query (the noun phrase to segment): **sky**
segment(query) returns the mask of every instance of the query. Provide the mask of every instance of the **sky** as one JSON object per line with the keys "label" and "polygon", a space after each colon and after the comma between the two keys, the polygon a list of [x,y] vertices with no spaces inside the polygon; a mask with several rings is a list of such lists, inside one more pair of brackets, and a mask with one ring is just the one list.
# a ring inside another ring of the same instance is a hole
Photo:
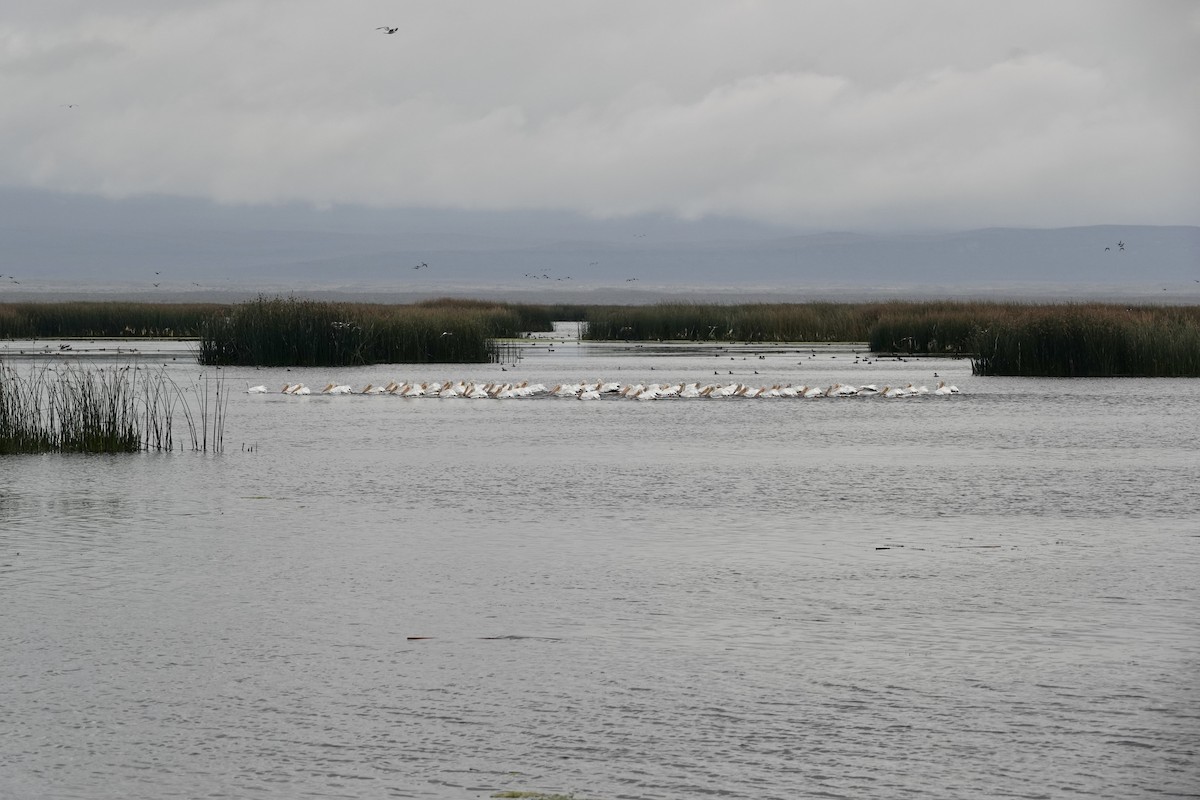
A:
{"label": "sky", "polygon": [[810,230],[951,230],[995,226],[1200,225],[1200,3],[1190,0],[1012,0],[986,3],[957,0],[635,0],[384,2],[380,0],[0,0],[0,186],[117,197],[167,195],[229,203],[487,210],[555,210],[608,219],[650,214],[689,220],[724,217]]}

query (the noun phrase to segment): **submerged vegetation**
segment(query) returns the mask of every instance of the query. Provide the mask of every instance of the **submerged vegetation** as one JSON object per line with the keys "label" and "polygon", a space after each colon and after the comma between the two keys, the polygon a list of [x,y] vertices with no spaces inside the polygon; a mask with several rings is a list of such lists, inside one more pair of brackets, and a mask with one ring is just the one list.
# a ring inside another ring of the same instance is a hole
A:
{"label": "submerged vegetation", "polygon": [[583,321],[584,338],[592,340],[648,340],[712,342],[866,342],[875,353],[971,357],[975,374],[1042,376],[1200,376],[1200,306],[1129,306],[1110,304],[1041,304],[940,301],[923,302],[698,304],[670,303],[642,306],[519,304],[461,299],[441,299],[408,305],[351,303],[261,297],[243,304],[39,303],[0,304],[0,336],[9,338],[130,336],[186,336],[198,339],[198,358],[203,365],[344,366],[378,363],[477,363],[512,359],[502,340],[529,331],[549,331],[556,320]]}
{"label": "submerged vegetation", "polygon": [[220,378],[192,388],[191,396],[162,372],[141,373],[128,367],[93,370],[78,366],[43,368],[23,376],[10,366],[0,365],[0,454],[59,452],[82,453],[127,453],[147,450],[168,451],[175,449],[175,424],[181,417],[192,450],[222,452],[227,398]]}

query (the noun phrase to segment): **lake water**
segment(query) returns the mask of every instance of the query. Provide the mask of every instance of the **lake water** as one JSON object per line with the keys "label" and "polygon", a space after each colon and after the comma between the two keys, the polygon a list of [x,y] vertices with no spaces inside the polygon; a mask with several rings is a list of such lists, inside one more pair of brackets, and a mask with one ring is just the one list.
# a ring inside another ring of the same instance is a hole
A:
{"label": "lake water", "polygon": [[[266,384],[274,393],[230,397],[223,453],[0,457],[0,796],[7,798],[484,798],[501,791],[572,792],[576,798],[1200,797],[1200,383],[1184,380],[1033,380],[971,377],[967,360],[856,361],[852,347],[703,349],[543,340],[510,365],[392,365],[346,370],[222,370],[226,388]],[[963,390],[957,397],[633,401],[408,399],[391,396],[289,397],[274,392],[285,383],[380,383],[415,380],[680,382],[936,384],[941,377]],[[217,374],[188,363],[185,344],[136,353],[132,363],[165,368],[182,383]]]}

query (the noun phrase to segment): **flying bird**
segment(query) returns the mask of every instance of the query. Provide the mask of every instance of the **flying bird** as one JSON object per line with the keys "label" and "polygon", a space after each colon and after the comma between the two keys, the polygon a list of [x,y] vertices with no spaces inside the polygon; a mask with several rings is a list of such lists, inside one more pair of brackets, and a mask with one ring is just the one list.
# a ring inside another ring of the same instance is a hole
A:
{"label": "flying bird", "polygon": [[1123,251],[1125,248],[1125,243],[1121,239],[1117,244],[1119,251]]}
{"label": "flying bird", "polygon": [[380,26],[375,29],[378,30],[383,30],[387,34],[394,34],[398,32],[398,27]]}
{"label": "flying bird", "polygon": [[414,270],[419,270],[423,268],[428,268],[428,264],[424,262],[420,263],[420,264],[413,267]]}

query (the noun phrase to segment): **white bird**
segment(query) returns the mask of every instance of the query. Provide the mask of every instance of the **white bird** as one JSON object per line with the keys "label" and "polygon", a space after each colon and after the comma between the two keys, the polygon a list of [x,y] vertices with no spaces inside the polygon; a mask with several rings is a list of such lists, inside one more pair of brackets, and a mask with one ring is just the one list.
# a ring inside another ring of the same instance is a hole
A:
{"label": "white bird", "polygon": [[352,394],[353,392],[352,387],[348,385],[336,385],[330,382],[322,391],[323,394],[337,395]]}
{"label": "white bird", "polygon": [[259,394],[267,392],[267,387],[264,385],[257,385],[259,386],[249,387],[246,391],[246,393],[251,394]]}

